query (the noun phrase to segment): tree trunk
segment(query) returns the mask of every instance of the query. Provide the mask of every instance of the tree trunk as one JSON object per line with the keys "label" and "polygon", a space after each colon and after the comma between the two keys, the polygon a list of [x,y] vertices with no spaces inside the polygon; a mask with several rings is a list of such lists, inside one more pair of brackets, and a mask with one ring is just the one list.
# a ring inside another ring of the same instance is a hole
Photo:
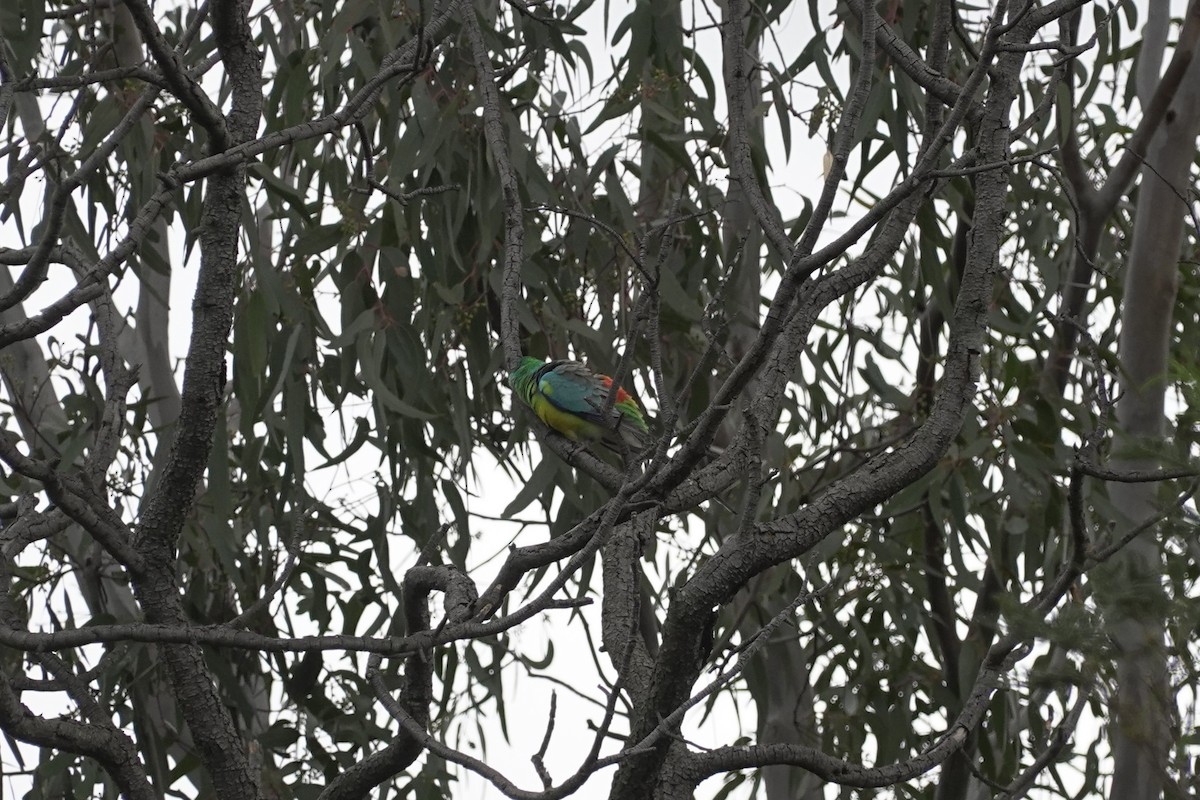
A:
{"label": "tree trunk", "polygon": [[[792,744],[819,747],[809,671],[811,657],[798,637],[776,637],[760,654],[763,678],[748,684],[757,708],[756,742],[760,744]],[[725,289],[729,321],[729,356],[736,362],[743,357],[759,334],[763,235],[754,217],[743,184],[732,180],[729,186],[726,213],[722,222],[725,258],[738,260],[730,265],[729,285]],[[788,766],[772,766],[761,769],[767,800],[818,800],[824,796],[824,782],[810,773]],[[751,590],[738,593],[732,610],[738,620],[742,637],[749,639],[792,598],[756,596]],[[760,147],[763,142],[762,115],[752,112],[762,93],[761,70],[751,70],[746,91],[740,95],[751,141]],[[741,22],[748,35],[746,62],[757,64],[761,26],[750,27],[749,17]],[[728,447],[741,416],[732,413],[713,440],[718,448]],[[799,585],[798,579],[781,583]],[[763,583],[778,585],[782,582],[771,580]]]}
{"label": "tree trunk", "polygon": [[[1116,454],[1125,468],[1151,469],[1162,462],[1166,376],[1178,279],[1178,265],[1197,135],[1200,131],[1200,62],[1193,63],[1163,124],[1150,147],[1145,160],[1126,275],[1119,352],[1122,392],[1116,407],[1118,425]],[[1173,714],[1164,641],[1164,607],[1167,599],[1162,586],[1163,563],[1156,527],[1141,534],[1114,557],[1095,586],[1107,588],[1100,596],[1105,608],[1110,635],[1117,650],[1118,689],[1115,716],[1110,735],[1115,764],[1109,798],[1152,800],[1162,796],[1168,751],[1172,740]],[[1156,483],[1115,483],[1110,488],[1110,497],[1124,520],[1116,527],[1115,536],[1160,512]]]}

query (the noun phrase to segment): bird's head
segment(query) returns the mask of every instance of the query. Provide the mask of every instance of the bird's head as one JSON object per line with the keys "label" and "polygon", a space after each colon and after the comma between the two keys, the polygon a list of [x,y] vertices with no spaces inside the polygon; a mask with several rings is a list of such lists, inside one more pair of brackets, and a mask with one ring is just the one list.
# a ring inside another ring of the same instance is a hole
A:
{"label": "bird's head", "polygon": [[533,357],[526,356],[521,359],[516,369],[509,373],[509,384],[512,389],[523,396],[528,397],[536,373],[546,363],[541,360]]}

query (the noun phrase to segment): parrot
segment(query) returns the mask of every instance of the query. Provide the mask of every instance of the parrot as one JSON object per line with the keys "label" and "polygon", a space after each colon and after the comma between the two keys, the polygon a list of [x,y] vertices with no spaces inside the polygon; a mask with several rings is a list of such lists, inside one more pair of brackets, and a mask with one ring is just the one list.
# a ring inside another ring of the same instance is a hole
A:
{"label": "parrot", "polygon": [[614,403],[605,418],[601,413],[612,387],[613,380],[605,375],[596,374],[581,363],[567,360],[555,360],[548,362],[526,356],[509,375],[509,382],[514,392],[549,426],[573,441],[595,441],[619,452],[624,448],[640,450],[649,438],[648,426],[636,400],[622,388],[618,387]]}

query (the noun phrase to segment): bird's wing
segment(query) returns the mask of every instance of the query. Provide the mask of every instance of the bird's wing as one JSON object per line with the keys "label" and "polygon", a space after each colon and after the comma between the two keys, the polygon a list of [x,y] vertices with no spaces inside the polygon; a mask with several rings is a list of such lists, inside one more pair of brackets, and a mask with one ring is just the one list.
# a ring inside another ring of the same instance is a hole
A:
{"label": "bird's wing", "polygon": [[598,424],[610,424],[621,415],[617,409],[610,409],[607,419],[600,414],[609,391],[607,379],[592,372],[581,364],[574,362],[559,362],[543,372],[538,383],[539,393],[558,409]]}

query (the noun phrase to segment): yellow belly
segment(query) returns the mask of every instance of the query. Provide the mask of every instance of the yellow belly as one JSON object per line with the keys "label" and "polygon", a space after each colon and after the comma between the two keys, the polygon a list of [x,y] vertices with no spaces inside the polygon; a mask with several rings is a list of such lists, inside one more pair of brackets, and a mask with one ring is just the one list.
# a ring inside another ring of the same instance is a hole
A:
{"label": "yellow belly", "polygon": [[538,398],[540,402],[536,403],[535,411],[539,418],[549,426],[565,436],[575,441],[583,439],[597,439],[603,437],[603,432],[597,425],[561,410],[545,399]]}

